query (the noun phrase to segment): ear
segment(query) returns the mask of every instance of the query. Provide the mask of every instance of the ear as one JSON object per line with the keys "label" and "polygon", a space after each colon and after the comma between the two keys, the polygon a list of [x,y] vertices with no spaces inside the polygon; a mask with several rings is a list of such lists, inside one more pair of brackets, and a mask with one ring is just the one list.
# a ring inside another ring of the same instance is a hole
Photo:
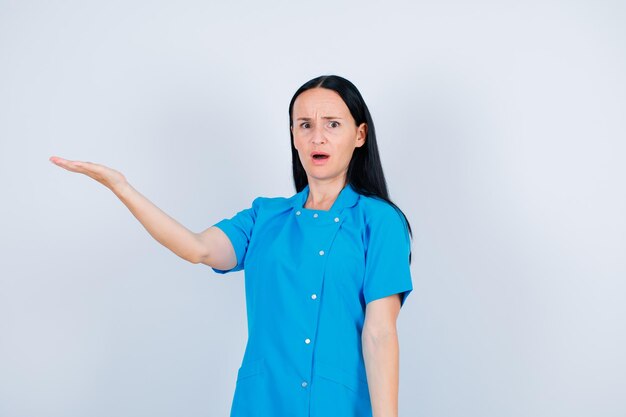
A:
{"label": "ear", "polygon": [[367,125],[365,122],[358,126],[357,131],[356,147],[360,147],[364,145],[366,139],[367,133]]}

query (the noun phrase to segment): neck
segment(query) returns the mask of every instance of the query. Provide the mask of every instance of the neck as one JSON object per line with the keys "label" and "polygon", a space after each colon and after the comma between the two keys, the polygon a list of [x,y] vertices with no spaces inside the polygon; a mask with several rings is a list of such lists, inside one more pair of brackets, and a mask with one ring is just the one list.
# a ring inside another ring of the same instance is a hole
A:
{"label": "neck", "polygon": [[309,177],[309,192],[307,200],[304,206],[306,208],[317,210],[329,210],[332,206],[337,197],[346,184],[346,177],[341,178],[337,178],[325,181],[313,180]]}

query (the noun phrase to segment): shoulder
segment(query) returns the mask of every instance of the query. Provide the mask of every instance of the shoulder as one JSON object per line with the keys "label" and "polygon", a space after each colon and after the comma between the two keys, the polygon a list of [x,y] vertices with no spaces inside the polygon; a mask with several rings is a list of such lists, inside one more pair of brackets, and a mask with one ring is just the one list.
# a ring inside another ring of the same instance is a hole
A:
{"label": "shoulder", "polygon": [[372,238],[395,241],[403,241],[410,242],[410,237],[407,222],[402,212],[387,201],[374,196],[367,196],[361,195],[359,202],[363,225],[364,240],[367,242]]}
{"label": "shoulder", "polygon": [[361,195],[359,200],[359,204],[363,212],[364,219],[366,224],[373,225],[380,223],[405,223],[404,216],[398,209],[388,202],[378,197]]}
{"label": "shoulder", "polygon": [[252,202],[252,207],[255,212],[264,211],[274,212],[281,211],[291,208],[293,205],[293,198],[296,196],[289,197],[275,196],[277,197],[261,196],[257,196]]}

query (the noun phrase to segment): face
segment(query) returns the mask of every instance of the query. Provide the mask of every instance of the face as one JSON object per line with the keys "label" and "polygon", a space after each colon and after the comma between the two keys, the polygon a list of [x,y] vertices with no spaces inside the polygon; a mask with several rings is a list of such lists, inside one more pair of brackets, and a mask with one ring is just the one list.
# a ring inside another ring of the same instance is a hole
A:
{"label": "face", "polygon": [[[310,183],[312,179],[323,180],[341,179],[345,182],[348,166],[355,148],[364,146],[367,129],[366,123],[357,126],[347,106],[339,94],[332,90],[324,88],[313,88],[301,93],[294,102],[292,118],[294,124],[291,128],[294,140],[294,146],[298,152],[300,160],[307,174]],[[323,156],[314,156],[318,154]]]}

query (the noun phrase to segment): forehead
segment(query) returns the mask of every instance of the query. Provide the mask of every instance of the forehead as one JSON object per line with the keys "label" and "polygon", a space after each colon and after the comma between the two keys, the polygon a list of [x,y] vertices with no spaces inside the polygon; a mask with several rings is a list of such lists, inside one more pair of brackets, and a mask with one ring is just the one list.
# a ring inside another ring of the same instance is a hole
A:
{"label": "forehead", "polygon": [[336,116],[350,116],[349,109],[339,94],[333,90],[319,87],[310,89],[300,94],[295,100],[293,109],[294,117],[314,116],[318,114],[323,117],[326,114],[332,114]]}

